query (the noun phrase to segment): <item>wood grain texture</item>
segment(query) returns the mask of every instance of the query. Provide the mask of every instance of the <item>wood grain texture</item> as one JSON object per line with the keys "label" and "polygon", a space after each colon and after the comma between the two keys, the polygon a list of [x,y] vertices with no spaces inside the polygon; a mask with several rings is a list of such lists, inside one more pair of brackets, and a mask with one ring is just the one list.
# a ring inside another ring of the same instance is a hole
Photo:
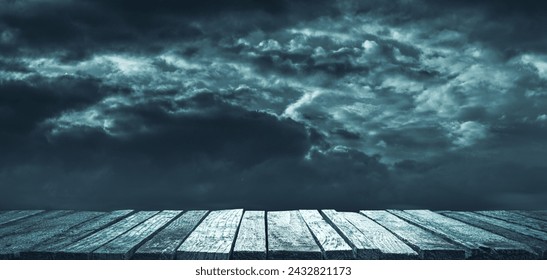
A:
{"label": "wood grain texture", "polygon": [[118,211],[106,212],[99,216],[90,220],[74,226],[67,230],[48,239],[41,242],[26,252],[21,253],[22,258],[27,259],[55,259],[58,251],[77,241],[82,239],[100,230],[117,222],[132,213],[132,210],[116,210]]}
{"label": "wood grain texture", "polygon": [[520,243],[490,232],[428,210],[387,210],[392,213],[410,222],[418,225],[442,236],[469,249],[469,253],[468,258],[479,259],[533,259],[535,255],[530,247]]}
{"label": "wood grain texture", "polygon": [[321,215],[318,210],[300,210],[300,213],[321,249],[325,259],[353,259],[354,255],[352,249],[338,233]]}
{"label": "wood grain texture", "polygon": [[0,237],[8,235],[14,235],[26,232],[26,228],[34,226],[39,223],[46,222],[50,219],[52,219],[72,213],[72,211],[62,210],[57,210],[53,211],[48,211],[42,212],[24,219],[22,219],[0,226]]}
{"label": "wood grain texture", "polygon": [[522,215],[514,212],[506,211],[477,211],[477,213],[488,216],[507,221],[513,223],[522,225],[531,228],[547,232],[547,222],[542,220],[537,219]]}
{"label": "wood grain texture", "polygon": [[351,223],[344,217],[343,213],[332,210],[321,210],[322,215],[324,216],[326,220],[342,237],[352,249],[356,258],[359,259],[379,259],[381,253],[379,248],[377,248],[374,244],[370,242],[369,238],[363,234],[360,230]]}
{"label": "wood grain texture", "polygon": [[12,211],[6,211],[0,215],[0,225],[2,225],[10,223],[30,216],[43,212],[43,210],[14,210]]}
{"label": "wood grain texture", "polygon": [[390,232],[372,220],[358,213],[348,212],[342,213],[345,218],[362,232],[367,237],[370,244],[379,249],[380,253],[379,259],[418,259],[418,253]]}
{"label": "wood grain texture", "polygon": [[53,236],[61,233],[73,226],[94,218],[102,214],[98,212],[75,212],[66,215],[51,219],[47,219],[26,228],[24,231],[17,234],[7,235],[0,238],[0,258],[7,259],[19,258],[21,252],[27,251],[32,247],[41,242]]}
{"label": "wood grain texture", "polygon": [[243,209],[235,209],[231,210],[222,210],[212,211],[188,237],[177,250],[176,259],[229,259],[235,239],[238,227],[243,214]]}
{"label": "wood grain texture", "polygon": [[266,259],[266,234],[265,215],[265,211],[245,211],[239,228],[232,256],[233,259],[245,259],[249,260]]}
{"label": "wood grain texture", "polygon": [[141,245],[149,239],[159,230],[172,220],[182,213],[182,211],[171,211],[165,210],[150,218],[95,250],[91,254],[91,258],[96,259],[129,259],[140,245]]}
{"label": "wood grain texture", "polygon": [[55,258],[64,259],[85,259],[89,258],[91,253],[98,248],[119,236],[158,213],[158,211],[142,211],[133,214],[112,225],[94,233],[58,251]]}
{"label": "wood grain texture", "polygon": [[321,259],[322,254],[320,248],[317,244],[299,212],[300,211],[270,211],[267,215],[268,259]]}
{"label": "wood grain texture", "polygon": [[547,221],[547,212],[537,211],[513,211],[515,212],[522,215],[537,219],[545,221]]}
{"label": "wood grain texture", "polygon": [[528,245],[537,253],[539,258],[547,258],[547,233],[520,225],[508,222],[491,217],[469,212],[458,212],[446,211],[441,214],[456,219],[471,225],[490,231],[510,239],[515,240]]}
{"label": "wood grain texture", "polygon": [[0,259],[223,259],[404,259],[408,258],[439,259],[547,259],[547,233],[545,229],[547,211],[486,211],[472,212],[454,211],[402,210],[342,212],[331,210],[303,210],[267,212],[234,210],[205,211],[152,211],[136,212],[129,210],[106,212],[97,212],[62,210],[49,211],[31,210],[12,210],[0,211]]}
{"label": "wood grain texture", "polygon": [[441,260],[446,259],[465,259],[466,252],[464,247],[452,244],[439,236],[418,226],[411,224],[400,218],[386,211],[380,210],[382,211],[359,211],[364,215],[375,221],[390,231],[413,248],[418,251],[421,259],[429,259],[433,260],[437,259]]}
{"label": "wood grain texture", "polygon": [[172,222],[155,235],[138,249],[133,256],[133,259],[175,259],[176,250],[205,217],[209,211],[201,210],[197,210],[195,211],[190,211],[186,212]]}

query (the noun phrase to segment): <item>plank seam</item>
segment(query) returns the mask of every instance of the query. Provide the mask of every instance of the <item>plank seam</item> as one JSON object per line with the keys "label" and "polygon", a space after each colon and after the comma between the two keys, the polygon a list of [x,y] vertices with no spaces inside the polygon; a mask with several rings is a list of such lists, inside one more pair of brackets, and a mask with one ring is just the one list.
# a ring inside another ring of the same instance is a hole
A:
{"label": "plank seam", "polygon": [[[472,254],[470,250],[467,245],[463,244],[460,243],[452,240],[446,236],[442,234],[437,233],[431,230],[426,227],[412,221],[402,216],[397,215],[396,213],[392,211],[394,209],[387,209],[386,211],[407,222],[418,227],[423,229],[432,234],[440,238],[453,245],[459,246],[464,248],[465,254],[466,259],[470,257],[471,257]],[[445,217],[451,218],[449,216],[443,215]],[[470,226],[472,226],[466,223],[464,223]],[[440,214],[442,215],[442,213],[438,213]]]}
{"label": "plank seam", "polygon": [[[203,221],[211,212],[210,210],[205,210],[206,212],[195,225],[194,227],[189,230],[185,237],[183,237],[175,248],[174,251],[174,259],[176,259],[177,252],[179,248],[188,238],[191,234]],[[192,210],[187,211],[188,212]]]}
{"label": "plank seam", "polygon": [[323,247],[319,240],[314,233],[310,227],[305,219],[303,219],[307,229],[311,233],[312,237],[318,246],[320,248],[321,252],[322,259],[327,259],[326,254],[326,252]]}
{"label": "plank seam", "polygon": [[359,211],[358,213],[366,217],[383,228],[385,229],[392,234],[401,241],[412,249],[416,251],[421,259],[425,258],[424,257],[424,253],[417,245],[410,243],[412,242],[407,241],[401,236],[397,234],[391,230],[379,223],[374,219],[370,217]]}
{"label": "plank seam", "polygon": [[239,234],[240,226],[241,228],[241,223],[243,219],[245,212],[248,212],[245,210],[243,210],[242,214],[241,214],[239,222],[237,226],[236,232],[232,241],[230,248],[228,259],[233,259],[233,252],[237,238]]}
{"label": "plank seam", "polygon": [[330,220],[328,216],[321,211],[319,211],[320,215],[324,218],[327,223],[332,226],[332,227],[343,239],[347,244],[351,247],[353,256],[354,259],[358,259],[358,254],[357,250],[358,250],[357,246],[351,242],[351,240],[338,228],[334,222],[335,221]]}
{"label": "plank seam", "polygon": [[[131,259],[135,253],[139,248],[153,237],[159,232],[162,230],[178,218],[184,213],[185,213],[184,210],[178,210],[182,212],[178,214],[165,224],[141,240],[133,249],[129,250],[127,254],[126,259]],[[158,215],[166,210],[160,212],[156,215]],[[144,223],[146,220],[142,222]],[[152,218],[151,216],[150,219]]]}
{"label": "plank seam", "polygon": [[523,212],[522,210],[517,211],[519,212],[514,212],[516,213],[523,216],[537,220],[540,222],[544,222],[547,221],[547,217],[543,218],[536,216],[532,213],[527,212]]}
{"label": "plank seam", "polygon": [[[535,228],[528,225],[524,223],[519,223],[501,218],[493,215],[492,216],[485,214],[484,214],[480,212],[474,211],[472,212],[486,217],[492,218],[506,222],[517,225],[523,226],[528,228],[537,230],[542,231],[547,233],[547,231]],[[511,212],[512,213],[523,218],[531,218],[539,222],[545,222],[545,221],[517,213]],[[506,211],[504,210],[497,210],[500,211]]]}
{"label": "plank seam", "polygon": [[266,254],[265,259],[268,260],[269,258],[269,245],[268,222],[268,215],[269,211],[264,211],[264,219],[266,240]]}
{"label": "plank seam", "polygon": [[[26,251],[31,251],[35,248],[39,247],[42,244],[48,241],[53,238],[54,238],[58,235],[60,235],[71,230],[72,228],[80,226],[85,223],[89,222],[104,216],[107,215],[107,212],[105,212],[101,214],[88,220],[83,221],[70,227],[64,231],[52,236],[51,237],[46,239],[31,247]],[[74,213],[76,213],[75,211]]]}
{"label": "plank seam", "polygon": [[[96,248],[87,254],[91,257],[93,257],[93,253],[99,249],[107,245],[112,242],[119,237],[128,232],[152,218],[162,212],[160,211],[157,212],[157,213],[149,217],[138,223],[132,227],[122,232],[107,242]],[[139,213],[138,211],[137,213]]]}
{"label": "plank seam", "polygon": [[[40,210],[42,211],[31,214],[30,215],[17,218],[4,223],[0,223],[0,224],[2,227],[11,225],[12,224],[18,222],[23,221],[34,216],[39,214],[47,212],[44,210]],[[19,212],[25,211],[23,210],[16,210]]]}
{"label": "plank seam", "polygon": [[[67,247],[72,245],[73,244],[78,242],[83,239],[87,238],[87,237],[92,235],[122,220],[135,213],[136,212],[135,210],[131,210],[131,212],[130,212],[125,215],[119,217],[107,223],[106,224],[95,229],[91,232],[77,239],[70,243],[66,244]],[[105,212],[106,214],[104,215],[107,215],[112,212]],[[96,218],[103,217],[101,216],[100,216]],[[49,240],[44,241],[45,242]]]}

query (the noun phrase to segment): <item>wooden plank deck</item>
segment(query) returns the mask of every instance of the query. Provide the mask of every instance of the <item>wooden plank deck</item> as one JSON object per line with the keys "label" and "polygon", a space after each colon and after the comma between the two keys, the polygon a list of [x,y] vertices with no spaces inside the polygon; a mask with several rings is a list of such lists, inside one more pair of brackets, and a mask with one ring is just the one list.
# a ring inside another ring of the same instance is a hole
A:
{"label": "wooden plank deck", "polygon": [[123,210],[108,212],[74,211],[9,210],[0,212],[0,259],[6,259],[547,259],[547,211],[481,211],[473,212],[451,211],[405,210],[342,212],[330,210],[252,211],[234,210],[189,210],[141,211]]}
{"label": "wooden plank deck", "polygon": [[460,259],[465,258],[465,248],[451,243],[444,239],[440,236],[415,225],[411,224],[396,216],[386,211],[361,211],[361,213],[372,219],[390,231],[418,252],[421,259]]}
{"label": "wooden plank deck", "polygon": [[101,215],[99,212],[73,212],[66,215],[60,216],[52,219],[48,219],[42,222],[33,224],[17,234],[10,234],[0,238],[0,258],[5,259],[17,258],[21,252],[27,251],[35,245],[56,235],[66,231],[71,227]]}
{"label": "wooden plank deck", "polygon": [[190,234],[204,218],[209,211],[187,211],[181,216],[173,221],[166,227],[156,234],[136,251],[133,257],[135,259],[174,259],[177,249],[181,244]]}
{"label": "wooden plank deck", "polygon": [[15,210],[11,211],[8,211],[0,215],[0,225],[7,224],[11,222],[16,221],[35,214],[42,212],[42,210],[34,210],[24,211]]}
{"label": "wooden plank deck", "polygon": [[239,226],[243,212],[242,208],[235,210],[224,210],[212,211],[188,237],[177,250],[176,259],[229,259],[236,236],[237,230]]}
{"label": "wooden plank deck", "polygon": [[243,216],[240,226],[232,255],[233,259],[266,259],[267,254],[265,216],[265,211],[246,211]]}
{"label": "wooden plank deck", "polygon": [[267,220],[268,256],[271,259],[321,259],[321,251],[319,246],[314,239],[299,211],[278,211],[274,212],[269,212]]}
{"label": "wooden plank deck", "polygon": [[389,210],[394,214],[410,222],[420,226],[468,248],[470,252],[470,257],[477,259],[525,259],[534,258],[535,255],[530,247],[517,241],[509,239],[494,233],[442,215],[428,210],[409,210],[405,211],[399,210]]}
{"label": "wooden plank deck", "polygon": [[547,257],[547,235],[543,232],[520,225],[511,223],[475,213],[465,212],[457,212],[448,211],[441,213],[444,215],[461,221],[474,226],[487,230],[505,237],[528,245],[537,252],[537,254],[544,258]]}
{"label": "wooden plank deck", "polygon": [[162,212],[145,221],[119,236],[92,252],[92,257],[95,259],[129,259],[140,245],[147,241],[153,234],[165,226],[169,222],[176,217],[181,214],[181,211],[162,211]]}
{"label": "wooden plank deck", "polygon": [[128,231],[158,213],[157,211],[145,211],[141,212],[138,212],[110,226],[98,231],[63,248],[56,252],[57,258],[64,259],[83,259],[90,258],[93,251]]}
{"label": "wooden plank deck", "polygon": [[374,247],[379,249],[380,252],[379,259],[414,259],[418,258],[418,253],[416,252],[403,241],[398,238],[385,228],[365,216],[358,213],[342,213],[343,216],[363,233]]}
{"label": "wooden plank deck", "polygon": [[353,253],[352,249],[336,231],[321,215],[317,210],[299,210],[306,224],[314,236],[322,251],[324,259],[353,259]]}
{"label": "wooden plank deck", "polygon": [[77,225],[38,244],[27,251],[21,253],[23,258],[32,259],[55,259],[57,253],[73,243],[90,235],[99,230],[111,225],[134,212],[130,210],[119,210],[117,211],[108,212],[98,217]]}

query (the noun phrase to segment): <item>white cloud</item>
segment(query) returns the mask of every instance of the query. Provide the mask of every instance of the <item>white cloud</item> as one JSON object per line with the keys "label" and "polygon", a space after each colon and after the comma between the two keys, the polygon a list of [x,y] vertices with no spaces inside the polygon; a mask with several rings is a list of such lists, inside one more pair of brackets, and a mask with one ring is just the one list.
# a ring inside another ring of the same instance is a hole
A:
{"label": "white cloud", "polygon": [[376,146],[380,147],[381,148],[387,148],[387,144],[384,140],[380,140],[377,144],[376,142]]}
{"label": "white cloud", "polygon": [[367,54],[371,54],[375,53],[378,49],[379,48],[378,44],[374,41],[370,40],[365,40],[362,45],[363,48]]}
{"label": "white cloud", "polygon": [[266,41],[262,41],[258,44],[257,48],[263,51],[281,50],[282,47],[281,46],[276,40],[270,39]]}
{"label": "white cloud", "polygon": [[312,48],[308,45],[307,38],[308,37],[301,35],[297,35],[296,37],[290,40],[287,47],[287,51],[293,53],[298,53],[307,52]]}
{"label": "white cloud", "polygon": [[125,74],[133,74],[145,70],[150,67],[149,63],[145,59],[141,59],[132,57],[128,57],[117,55],[108,55],[103,58],[115,64],[118,69]]}
{"label": "white cloud", "polygon": [[435,111],[439,116],[446,117],[452,116],[459,108],[458,104],[454,97],[454,93],[449,85],[441,85],[443,86],[429,88],[425,90],[418,95],[415,96],[416,107],[416,111],[418,112]]}
{"label": "white cloud", "polygon": [[300,113],[297,111],[303,106],[311,104],[314,99],[321,94],[317,91],[311,91],[313,92],[308,92],[306,93],[299,99],[295,102],[289,105],[285,110],[282,115],[284,117],[291,118],[295,120],[299,120],[300,118]]}
{"label": "white cloud", "polygon": [[471,146],[475,144],[481,140],[486,138],[488,134],[488,130],[486,126],[477,122],[471,121],[467,121],[469,122],[464,122],[458,125],[455,125],[455,130],[451,132],[454,139],[453,143],[460,147],[466,147]]}
{"label": "white cloud", "polygon": [[531,65],[537,69],[538,73],[543,79],[547,79],[547,56],[543,56],[527,54],[521,57],[521,60],[523,63]]}
{"label": "white cloud", "polygon": [[[439,122],[454,124],[445,131],[431,131],[431,137],[458,147],[470,146],[488,137],[488,120],[480,119],[484,124],[477,122],[462,122],[461,116],[464,108],[488,109],[486,114],[508,115],[502,122],[524,118],[545,122],[547,116],[537,109],[516,112],[517,117],[505,112],[519,102],[536,102],[533,108],[540,108],[541,101],[520,100],[521,96],[536,97],[546,92],[542,86],[525,85],[527,76],[535,76],[536,69],[540,77],[547,78],[547,57],[534,54],[522,55],[508,62],[489,45],[470,42],[464,30],[482,21],[474,12],[471,19],[463,19],[461,28],[452,29],[438,26],[442,22],[452,22],[447,18],[399,23],[371,14],[364,16],[356,15],[348,8],[348,14],[338,17],[323,17],[272,32],[252,31],[237,37],[220,47],[211,41],[203,41],[198,52],[190,56],[181,55],[179,51],[187,47],[184,42],[161,54],[146,56],[130,55],[122,53],[99,54],[85,61],[65,63],[46,57],[32,60],[27,66],[41,75],[49,77],[73,73],[100,78],[106,85],[125,85],[145,103],[160,97],[148,93],[160,90],[171,90],[173,100],[180,101],[199,93],[208,92],[230,97],[224,101],[251,111],[267,112],[279,117],[292,118],[327,135],[337,127],[344,127],[365,137],[349,144],[336,137],[327,139],[333,146],[345,145],[365,151],[373,150],[387,153],[407,149],[409,153],[424,154],[415,147],[407,146],[383,135],[388,129],[390,135],[405,134],[407,125],[418,122],[427,127],[437,127]],[[62,119],[65,124],[105,127],[101,117],[86,114],[83,108],[81,114]],[[277,69],[256,63],[258,56],[268,56],[281,68],[296,70],[288,73],[279,73]],[[136,101],[131,104],[105,100],[105,106],[112,110],[122,106],[133,106]],[[171,66],[164,72],[157,64],[159,60]],[[3,75],[7,77],[19,77],[23,75],[14,71]],[[320,117],[314,118],[302,118],[303,112]],[[175,107],[171,113],[182,113],[183,109]],[[233,53],[234,46],[238,46],[239,53]],[[323,69],[337,69],[330,72]]]}

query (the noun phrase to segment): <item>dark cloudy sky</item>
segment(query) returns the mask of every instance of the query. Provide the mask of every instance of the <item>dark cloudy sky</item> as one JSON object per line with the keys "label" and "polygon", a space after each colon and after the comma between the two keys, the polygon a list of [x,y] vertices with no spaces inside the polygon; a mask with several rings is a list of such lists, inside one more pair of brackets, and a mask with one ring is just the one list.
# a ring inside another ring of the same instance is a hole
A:
{"label": "dark cloudy sky", "polygon": [[176,0],[153,1],[129,0],[0,0],[0,209],[28,208],[101,209],[126,208],[149,209],[244,208],[265,209],[323,208],[351,209],[406,208],[457,209],[546,208],[547,202],[547,1],[398,0],[388,1]]}

